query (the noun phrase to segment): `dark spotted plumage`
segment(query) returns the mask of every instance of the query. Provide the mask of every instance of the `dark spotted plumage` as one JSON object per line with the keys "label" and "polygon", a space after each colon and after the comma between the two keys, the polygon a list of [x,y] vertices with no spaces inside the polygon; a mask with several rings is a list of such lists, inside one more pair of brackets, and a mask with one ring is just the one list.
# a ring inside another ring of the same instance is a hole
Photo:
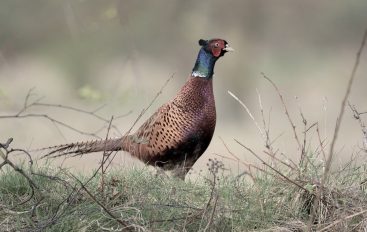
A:
{"label": "dark spotted plumage", "polygon": [[175,98],[162,106],[133,134],[122,137],[122,138],[63,145],[54,147],[46,156],[50,156],[55,157],[68,154],[81,154],[100,151],[115,151],[120,150],[127,151],[133,156],[148,164],[157,166],[167,170],[175,170],[176,174],[182,176],[188,171],[207,148],[212,138],[214,132],[216,121],[216,114],[212,80],[214,66],[217,59],[222,56],[228,51],[233,51],[223,39],[213,39],[211,40],[200,40],[199,43],[202,47],[200,51],[192,73],[185,84],[178,93]]}

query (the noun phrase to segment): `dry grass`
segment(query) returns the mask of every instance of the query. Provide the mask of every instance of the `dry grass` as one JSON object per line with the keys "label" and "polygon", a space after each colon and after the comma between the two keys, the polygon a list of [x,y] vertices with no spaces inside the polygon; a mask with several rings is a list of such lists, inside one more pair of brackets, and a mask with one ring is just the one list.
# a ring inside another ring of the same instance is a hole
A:
{"label": "dry grass", "polygon": [[[222,177],[223,163],[213,159],[207,164],[211,175],[196,183],[183,181],[165,176],[154,175],[146,170],[132,170],[121,172],[110,172],[104,176],[104,188],[102,192],[102,174],[96,174],[93,179],[82,175],[73,175],[67,170],[55,170],[43,167],[39,168],[35,167],[29,168],[24,164],[21,168],[37,188],[33,189],[25,177],[11,168],[4,169],[0,179],[0,217],[1,231],[119,231],[123,230],[136,231],[307,231],[307,224],[312,213],[315,195],[319,190],[320,184],[315,181],[323,176],[323,164],[313,154],[309,154],[308,159],[313,161],[308,168],[303,170],[301,177],[298,172],[279,167],[276,171],[268,167],[262,167],[264,171],[256,174],[253,182],[240,177]],[[312,227],[312,231],[343,231],[347,230],[362,231],[367,225],[367,216],[366,165],[352,162],[331,173],[323,190]],[[296,185],[288,180],[296,181]],[[283,177],[277,172],[282,172]]]}

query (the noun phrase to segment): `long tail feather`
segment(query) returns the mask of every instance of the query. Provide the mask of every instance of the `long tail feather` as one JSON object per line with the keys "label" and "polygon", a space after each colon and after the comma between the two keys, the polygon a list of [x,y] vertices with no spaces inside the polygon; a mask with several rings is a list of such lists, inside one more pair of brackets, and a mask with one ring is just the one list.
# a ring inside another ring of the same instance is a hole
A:
{"label": "long tail feather", "polygon": [[118,139],[99,140],[84,142],[73,143],[60,145],[52,147],[44,148],[38,150],[45,150],[49,151],[49,152],[41,157],[42,158],[54,158],[67,155],[70,154],[81,155],[81,154],[97,152],[104,151],[117,151],[122,149],[122,144],[123,138],[116,138]]}

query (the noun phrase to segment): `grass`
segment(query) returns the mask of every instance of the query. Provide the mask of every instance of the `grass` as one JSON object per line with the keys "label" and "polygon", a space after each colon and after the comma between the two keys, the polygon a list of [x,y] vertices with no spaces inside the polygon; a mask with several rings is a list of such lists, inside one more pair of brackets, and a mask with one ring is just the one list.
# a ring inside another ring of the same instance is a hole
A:
{"label": "grass", "polygon": [[[318,185],[311,181],[322,176],[322,166],[315,164],[304,170],[301,175],[288,171],[286,176],[293,179],[297,176],[303,178],[297,182],[302,185],[302,189],[278,175],[271,169],[264,167],[265,172],[260,172],[252,181],[243,178],[223,177],[219,161],[212,160],[209,166],[217,166],[210,170],[210,177],[196,183],[154,174],[145,170],[134,170],[110,173],[104,177],[104,191],[101,190],[101,175],[97,175],[86,185],[81,185],[79,181],[86,183],[87,177],[80,174],[76,179],[67,171],[41,167],[32,171],[24,166],[23,170],[30,176],[37,187],[33,195],[31,186],[24,177],[13,169],[7,168],[0,176],[0,231],[119,231],[123,230],[140,231],[306,231],[311,212],[314,195]],[[367,226],[367,172],[367,164],[358,165],[350,163],[330,175],[319,205],[314,223],[320,229],[332,225],[333,231],[363,231]],[[113,216],[112,218],[97,202],[103,205]],[[92,194],[92,198],[85,190]]]}

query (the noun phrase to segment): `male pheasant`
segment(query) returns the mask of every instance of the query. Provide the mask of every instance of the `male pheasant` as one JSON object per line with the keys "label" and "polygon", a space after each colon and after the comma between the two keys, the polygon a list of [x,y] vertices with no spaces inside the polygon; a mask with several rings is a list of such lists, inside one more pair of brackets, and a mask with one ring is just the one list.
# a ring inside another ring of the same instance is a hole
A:
{"label": "male pheasant", "polygon": [[212,82],[213,76],[213,72],[216,61],[227,52],[234,51],[224,39],[216,39],[206,40],[200,39],[199,44],[201,47],[195,65],[189,78],[185,84],[177,94],[174,99],[163,105],[133,134],[114,139],[67,144],[54,147],[51,150],[45,157],[56,157],[69,154],[82,154],[103,151],[115,151],[122,150],[127,152],[136,157],[147,164],[160,167],[164,170],[173,170],[177,176],[183,177],[207,148],[212,138],[215,129],[216,119],[216,113]]}

